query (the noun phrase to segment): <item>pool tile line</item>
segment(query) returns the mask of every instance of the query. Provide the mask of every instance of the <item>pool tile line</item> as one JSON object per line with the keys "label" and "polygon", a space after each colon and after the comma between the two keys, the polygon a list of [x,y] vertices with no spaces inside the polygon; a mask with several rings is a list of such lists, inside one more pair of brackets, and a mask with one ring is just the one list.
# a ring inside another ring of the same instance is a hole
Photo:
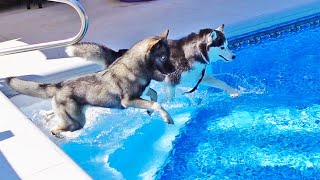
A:
{"label": "pool tile line", "polygon": [[280,37],[285,34],[302,31],[303,30],[311,28],[319,27],[320,25],[320,13],[319,13],[304,17],[290,21],[282,23],[265,28],[262,29],[258,31],[254,31],[246,33],[242,35],[231,37],[229,41],[229,45],[231,49],[236,49],[244,47],[248,45],[256,44],[258,43],[263,39],[268,38],[266,39],[271,39]]}

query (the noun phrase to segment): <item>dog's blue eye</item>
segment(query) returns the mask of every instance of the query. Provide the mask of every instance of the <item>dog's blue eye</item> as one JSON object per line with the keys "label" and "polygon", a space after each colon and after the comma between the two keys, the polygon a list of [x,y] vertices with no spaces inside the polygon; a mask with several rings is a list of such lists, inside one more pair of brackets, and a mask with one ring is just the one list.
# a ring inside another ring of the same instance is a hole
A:
{"label": "dog's blue eye", "polygon": [[224,50],[226,48],[222,47],[221,46],[221,50]]}
{"label": "dog's blue eye", "polygon": [[161,56],[160,59],[162,62],[166,61],[167,57],[165,56]]}

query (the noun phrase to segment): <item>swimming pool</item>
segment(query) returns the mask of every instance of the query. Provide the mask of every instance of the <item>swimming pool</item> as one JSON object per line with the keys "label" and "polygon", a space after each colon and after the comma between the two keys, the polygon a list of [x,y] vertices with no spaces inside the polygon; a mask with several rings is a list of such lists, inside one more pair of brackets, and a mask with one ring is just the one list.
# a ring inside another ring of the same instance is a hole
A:
{"label": "swimming pool", "polygon": [[[179,92],[185,92],[184,88],[178,89],[177,98],[172,103],[163,103],[165,107],[175,120],[175,126],[167,126],[156,113],[150,117],[141,110],[129,109],[124,111],[99,108],[86,107],[85,113],[87,120],[84,130],[70,134],[66,140],[52,139],[90,175],[95,179],[104,179],[109,176],[118,179],[130,179],[155,177],[159,179],[186,179],[205,178],[209,179],[261,177],[316,177],[320,161],[320,151],[317,147],[318,142],[317,137],[320,119],[320,87],[318,83],[320,79],[319,30],[319,22],[315,20],[311,27],[305,27],[286,30],[282,33],[268,34],[254,38],[258,41],[251,42],[248,37],[242,38],[239,42],[235,38],[233,47],[238,57],[233,63],[216,62],[208,72],[242,90],[243,95],[236,99],[231,99],[224,93],[215,89],[202,87],[196,92],[185,97],[179,96]],[[50,101],[44,101],[29,107],[22,109],[26,114],[30,113],[34,122],[48,130],[47,124],[43,124],[41,114],[36,107],[50,109]],[[157,87],[161,101],[164,97],[162,87]]]}
{"label": "swimming pool", "polygon": [[243,45],[236,50],[238,57],[233,63],[226,64],[218,63],[212,67],[212,72],[222,79],[226,79],[230,83],[241,88],[246,93],[237,99],[212,100],[211,98],[217,92],[212,89],[204,89],[208,94],[203,100],[203,106],[199,107],[197,112],[193,114],[191,119],[174,143],[174,148],[167,159],[166,163],[157,174],[157,179],[244,179],[293,179],[320,178],[320,149],[319,145],[320,125],[320,27],[311,23],[296,28],[291,32],[287,30],[281,34],[273,33],[273,37],[269,39],[270,34],[266,35],[257,43]]}

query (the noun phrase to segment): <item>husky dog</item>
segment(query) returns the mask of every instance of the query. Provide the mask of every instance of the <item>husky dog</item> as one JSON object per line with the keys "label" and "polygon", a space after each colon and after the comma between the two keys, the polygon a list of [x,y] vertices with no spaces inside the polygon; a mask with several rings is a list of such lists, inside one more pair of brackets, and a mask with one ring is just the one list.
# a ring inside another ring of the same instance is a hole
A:
{"label": "husky dog", "polygon": [[163,80],[163,74],[168,74],[176,71],[169,58],[170,54],[170,49],[167,43],[168,30],[158,36],[142,40],[133,45],[126,53],[113,63],[105,70],[92,74],[83,76],[53,84],[41,84],[36,82],[23,80],[13,77],[5,79],[10,87],[20,93],[41,98],[52,98],[52,105],[54,114],[58,117],[60,121],[55,128],[51,130],[52,134],[61,138],[61,132],[66,131],[74,131],[80,129],[84,126],[84,122],[81,122],[82,116],[81,110],[85,104],[109,108],[124,109],[130,107],[153,110],[160,113],[165,122],[169,124],[174,124],[173,120],[164,108],[158,103],[140,98],[144,91],[149,89],[147,88],[151,80]]}
{"label": "husky dog", "polygon": [[[165,79],[167,90],[167,96],[170,101],[175,95],[175,87],[178,85],[189,84],[193,84],[193,88],[185,93],[190,93],[196,90],[199,84],[215,87],[227,92],[232,97],[236,97],[240,95],[239,91],[231,87],[224,82],[206,74],[205,69],[211,62],[221,60],[228,62],[234,60],[236,56],[228,49],[228,42],[224,34],[224,24],[215,29],[202,29],[197,33],[192,33],[187,36],[177,40],[167,40],[171,51],[170,59],[176,69],[176,71],[167,75]],[[112,62],[117,59],[107,54],[115,54],[120,55],[120,51],[124,53],[125,49],[120,49],[117,53],[109,48],[99,44],[89,43],[82,43],[67,47],[65,52],[70,56],[78,56],[90,61],[94,61],[106,67]]]}

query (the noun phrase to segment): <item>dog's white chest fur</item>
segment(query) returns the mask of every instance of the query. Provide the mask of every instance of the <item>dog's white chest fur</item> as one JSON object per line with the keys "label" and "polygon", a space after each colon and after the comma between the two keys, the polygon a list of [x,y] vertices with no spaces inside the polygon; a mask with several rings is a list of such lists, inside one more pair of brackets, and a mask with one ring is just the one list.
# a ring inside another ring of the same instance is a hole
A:
{"label": "dog's white chest fur", "polygon": [[201,63],[197,62],[195,62],[190,70],[188,71],[183,72],[181,76],[180,83],[178,83],[182,86],[189,87],[193,88],[201,78],[202,76],[202,70],[206,68],[206,64]]}

